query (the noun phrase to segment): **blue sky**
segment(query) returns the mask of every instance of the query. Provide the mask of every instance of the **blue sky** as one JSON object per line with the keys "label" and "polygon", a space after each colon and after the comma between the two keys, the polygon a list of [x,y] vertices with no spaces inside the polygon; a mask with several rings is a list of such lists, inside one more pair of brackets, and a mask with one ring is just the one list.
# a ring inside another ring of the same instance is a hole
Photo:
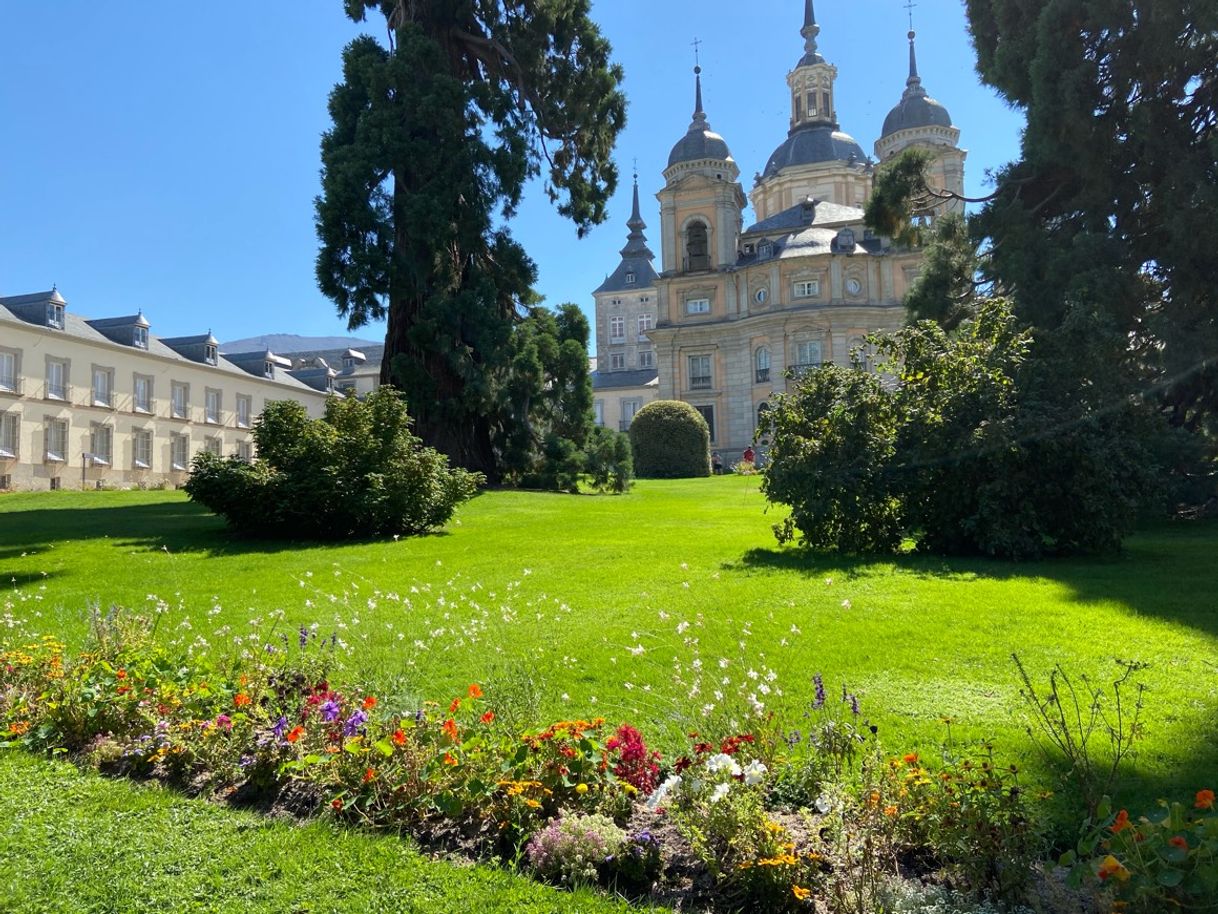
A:
{"label": "blue sky", "polygon": [[[131,0],[3,0],[0,4],[0,296],[43,290],[56,282],[74,310],[90,318],[144,310],[158,335],[213,331],[223,340],[280,331],[310,335],[345,333],[345,324],[315,286],[312,200],[319,188],[319,136],[327,128],[326,96],[340,74],[340,49],[361,30],[343,17],[341,0],[272,4],[217,0],[205,3],[150,3]],[[670,148],[688,127],[693,101],[693,39],[701,38],[706,106],[713,128],[727,139],[746,185],[786,135],[789,99],[784,76],[801,55],[801,0],[760,0],[750,4],[712,0],[599,0],[593,9],[626,72],[630,120],[617,148],[623,179],[608,222],[580,241],[535,187],[512,228],[539,265],[539,290],[552,305],[571,300],[591,311],[591,292],[616,265],[628,218],[632,160],[637,157],[649,238],[658,243],[657,192]],[[921,75],[930,93],[946,105],[963,133],[970,195],[986,192],[985,173],[1016,156],[1022,117],[979,83],[959,0],[923,0],[915,10]],[[837,106],[842,128],[871,151],[886,112],[899,100],[908,70],[904,0],[847,3],[820,1],[821,52],[839,68]],[[383,328],[372,326],[359,335],[379,339]]]}

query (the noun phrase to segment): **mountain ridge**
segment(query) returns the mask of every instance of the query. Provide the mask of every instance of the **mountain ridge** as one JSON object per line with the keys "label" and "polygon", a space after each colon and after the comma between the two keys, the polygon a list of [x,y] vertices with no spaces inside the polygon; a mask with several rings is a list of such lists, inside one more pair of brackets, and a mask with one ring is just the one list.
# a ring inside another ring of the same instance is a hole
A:
{"label": "mountain ridge", "polygon": [[278,334],[272,333],[221,343],[221,352],[241,352],[268,349],[277,354],[351,348],[359,348],[380,345],[381,341],[342,336],[305,336],[294,334]]}

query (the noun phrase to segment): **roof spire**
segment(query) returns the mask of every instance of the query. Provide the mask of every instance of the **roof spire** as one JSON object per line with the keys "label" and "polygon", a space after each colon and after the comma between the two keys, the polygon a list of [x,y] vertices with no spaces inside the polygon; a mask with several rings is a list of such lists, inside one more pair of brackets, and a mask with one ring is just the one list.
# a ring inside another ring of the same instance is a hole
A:
{"label": "roof spire", "polygon": [[692,43],[695,51],[695,60],[696,64],[694,69],[696,86],[695,108],[691,130],[705,127],[707,120],[703,105],[701,80],[700,75],[702,71],[700,64],[700,47],[702,43],[701,39],[696,38]]}
{"label": "roof spire", "polygon": [[913,0],[907,0],[904,6],[908,14],[909,22],[908,40],[910,45],[909,52],[909,74],[907,85],[906,95],[915,94],[926,94],[921,85],[921,80],[918,72],[915,43],[916,33],[914,29],[913,12],[917,5]]}
{"label": "roof spire", "polygon": [[646,225],[641,216],[639,194],[637,166],[634,174],[633,203],[631,217],[627,224],[629,231],[626,245],[621,252],[623,258],[644,257],[650,260],[654,259],[654,254],[649,250],[644,232]]}
{"label": "roof spire", "polygon": [[814,7],[813,0],[805,0],[804,23],[800,32],[804,39],[804,55],[798,66],[806,66],[825,62],[818,51],[817,39],[820,33],[820,27],[817,22]]}
{"label": "roof spire", "polygon": [[817,51],[817,38],[820,32],[820,28],[816,21],[813,0],[805,0],[805,7],[804,24],[801,30],[801,34],[805,40],[805,55],[814,55]]}

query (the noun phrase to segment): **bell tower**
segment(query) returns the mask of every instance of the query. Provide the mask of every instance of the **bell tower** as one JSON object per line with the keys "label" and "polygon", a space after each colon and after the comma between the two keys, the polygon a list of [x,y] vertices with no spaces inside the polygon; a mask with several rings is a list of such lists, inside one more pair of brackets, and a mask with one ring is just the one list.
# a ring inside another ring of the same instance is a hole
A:
{"label": "bell tower", "polygon": [[724,139],[712,130],[704,108],[701,78],[702,67],[695,66],[695,111],[687,132],[673,147],[664,173],[665,187],[657,194],[661,207],[662,261],[664,275],[709,272],[734,264],[737,258],[738,239],[743,226],[743,210],[748,202],[738,182],[739,169]]}

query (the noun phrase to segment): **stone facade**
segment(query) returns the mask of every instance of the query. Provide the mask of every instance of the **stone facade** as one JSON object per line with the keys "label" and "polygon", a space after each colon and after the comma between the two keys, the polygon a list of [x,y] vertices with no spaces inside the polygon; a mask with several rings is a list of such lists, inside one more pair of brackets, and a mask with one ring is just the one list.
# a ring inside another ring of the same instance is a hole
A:
{"label": "stone facade", "polygon": [[[754,180],[750,196],[756,221],[746,229],[743,216],[749,201],[738,181],[740,170],[723,138],[712,131],[704,106],[700,70],[695,71],[695,112],[686,134],[673,148],[657,198],[660,204],[662,269],[650,286],[625,299],[610,281],[596,292],[598,379],[638,367],[612,358],[615,348],[610,322],[617,312],[633,314],[644,294],[655,302],[655,328],[647,333],[658,371],[657,396],[689,402],[704,414],[712,431],[712,445],[730,462],[755,441],[759,415],[775,395],[788,391],[803,370],[825,363],[872,368],[863,342],[867,333],[897,329],[905,320],[903,301],[920,268],[922,254],[873,235],[865,226],[863,209],[871,193],[875,163],[839,125],[834,92],[837,69],[818,52],[819,29],[811,0],[806,0],[803,25],[804,55],[786,79],[791,97],[789,133]],[[910,75],[902,100],[889,115],[875,151],[881,162],[914,145],[932,151],[931,181],[962,197],[965,153],[945,108],[926,94],[918,74],[910,32]],[[939,212],[960,208],[959,200],[946,201]],[[639,224],[636,181],[634,225]]]}

